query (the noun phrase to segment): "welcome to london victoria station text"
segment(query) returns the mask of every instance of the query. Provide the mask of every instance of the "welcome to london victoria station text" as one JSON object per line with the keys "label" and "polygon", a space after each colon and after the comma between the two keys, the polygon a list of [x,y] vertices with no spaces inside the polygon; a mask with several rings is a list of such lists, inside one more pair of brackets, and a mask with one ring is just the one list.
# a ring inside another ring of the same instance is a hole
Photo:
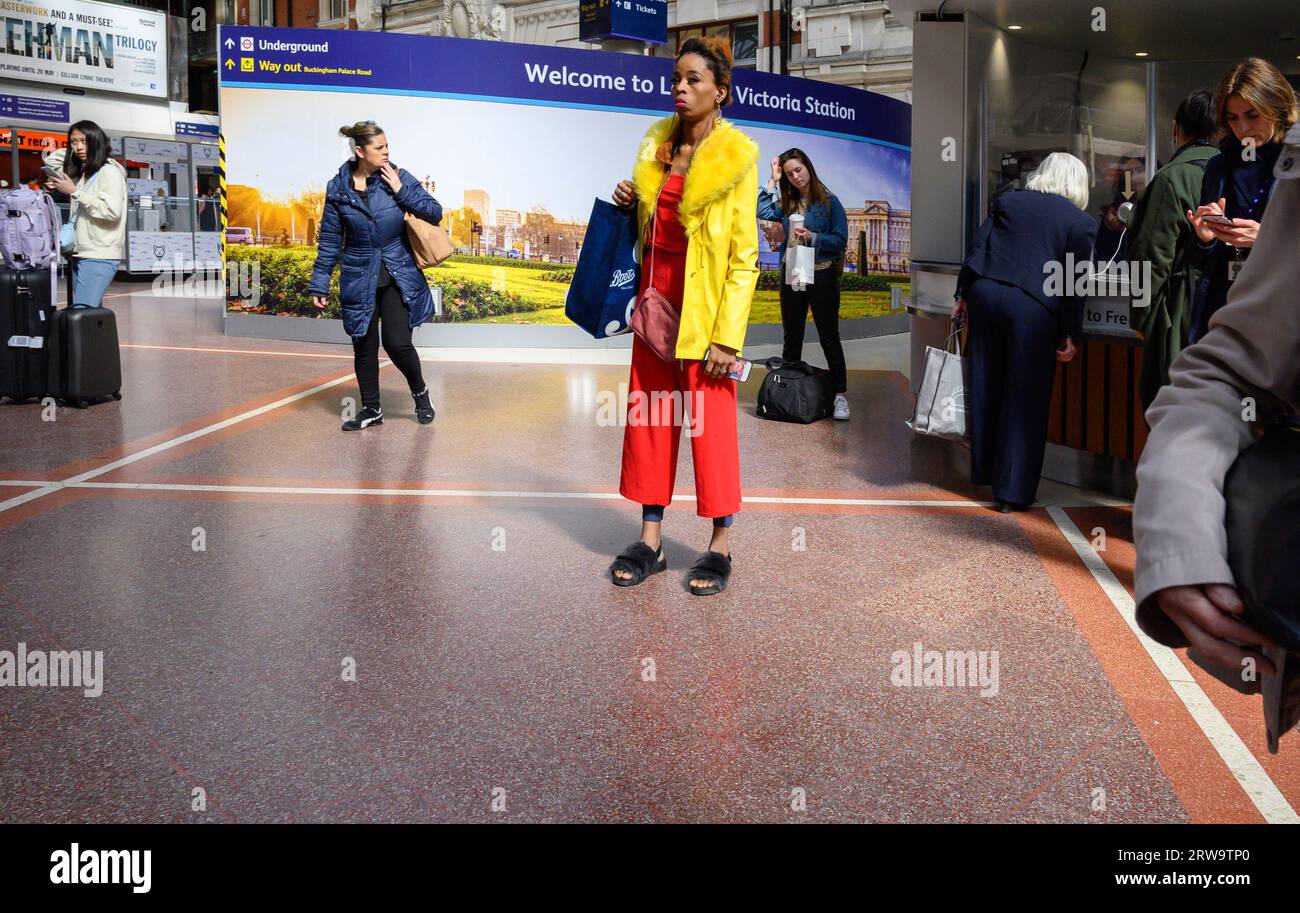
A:
{"label": "welcome to london victoria station text", "polygon": [[[656,88],[655,80],[634,75],[629,78],[623,76],[570,69],[567,65],[555,69],[548,65],[524,62],[528,81],[533,83],[621,92],[629,90],[644,94],[653,94]],[[820,100],[811,95],[801,99],[792,95],[753,90],[749,87],[737,86],[735,90],[736,101],[745,105],[824,116],[846,121],[856,121],[856,111],[837,102]],[[658,93],[665,96],[671,95],[670,78],[662,75],[658,81]]]}

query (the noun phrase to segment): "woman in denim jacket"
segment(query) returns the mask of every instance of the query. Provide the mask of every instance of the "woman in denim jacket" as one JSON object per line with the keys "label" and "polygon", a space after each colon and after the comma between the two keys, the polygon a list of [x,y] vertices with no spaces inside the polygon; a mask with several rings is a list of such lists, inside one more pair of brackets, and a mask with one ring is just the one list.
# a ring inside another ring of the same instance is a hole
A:
{"label": "woman in denim jacket", "polygon": [[[841,203],[818,178],[811,162],[801,149],[791,149],[772,160],[772,172],[767,187],[759,189],[758,214],[759,219],[782,222],[783,238],[780,250],[783,270],[786,246],[792,241],[815,249],[815,281],[803,291],[796,291],[782,280],[780,300],[784,337],[782,358],[788,361],[800,361],[808,311],[810,307],[835,388],[834,419],[849,419],[845,360],[839,334],[840,283],[848,231],[845,211]],[[796,213],[804,215],[804,225],[791,238],[790,215]]]}

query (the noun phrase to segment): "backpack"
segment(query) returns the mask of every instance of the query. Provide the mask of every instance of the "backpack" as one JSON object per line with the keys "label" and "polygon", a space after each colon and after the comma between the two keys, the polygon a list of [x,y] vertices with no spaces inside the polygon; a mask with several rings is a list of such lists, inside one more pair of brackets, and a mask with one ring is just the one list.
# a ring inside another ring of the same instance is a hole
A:
{"label": "backpack", "polygon": [[0,255],[6,268],[18,270],[43,269],[59,261],[59,235],[61,227],[61,215],[51,196],[47,192],[22,187],[0,192]]}

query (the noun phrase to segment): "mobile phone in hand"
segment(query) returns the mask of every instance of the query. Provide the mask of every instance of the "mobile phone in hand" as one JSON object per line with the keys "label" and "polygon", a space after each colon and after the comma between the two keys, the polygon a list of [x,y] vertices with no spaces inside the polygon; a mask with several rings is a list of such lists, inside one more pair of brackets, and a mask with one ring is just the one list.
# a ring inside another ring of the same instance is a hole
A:
{"label": "mobile phone in hand", "polygon": [[1213,214],[1207,214],[1201,218],[1202,223],[1216,225],[1229,228],[1233,227],[1233,221],[1225,216]]}
{"label": "mobile phone in hand", "polygon": [[741,358],[737,358],[732,371],[728,373],[727,377],[742,383],[747,381],[752,367],[752,362],[746,359]]}
{"label": "mobile phone in hand", "polygon": [[48,175],[53,178],[62,180],[65,176],[65,174],[52,166],[46,164],[42,166],[42,170]]}

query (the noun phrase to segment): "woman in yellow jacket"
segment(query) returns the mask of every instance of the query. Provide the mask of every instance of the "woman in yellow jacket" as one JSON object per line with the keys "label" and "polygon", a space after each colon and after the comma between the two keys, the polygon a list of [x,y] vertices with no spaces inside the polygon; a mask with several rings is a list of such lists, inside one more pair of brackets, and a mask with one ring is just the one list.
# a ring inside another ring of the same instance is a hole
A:
{"label": "woman in yellow jacket", "polygon": [[643,243],[641,292],[652,286],[681,311],[674,362],[663,361],[639,336],[634,339],[622,463],[621,495],[643,505],[641,538],[615,558],[610,571],[614,584],[629,587],[666,568],[660,534],[663,511],[671,501],[682,426],[692,441],[698,515],[712,520],[711,544],[689,572],[690,592],[701,596],[724,590],[732,572],[728,532],[741,501],[736,415],[736,381],[729,377],[742,348],[757,277],[757,144],[721,117],[721,107],[731,101],[731,52],[725,40],[689,39],[680,48],[671,85],[676,114],[653,124],[642,142],[631,181],[620,182],[612,197],[622,208],[636,207]]}

